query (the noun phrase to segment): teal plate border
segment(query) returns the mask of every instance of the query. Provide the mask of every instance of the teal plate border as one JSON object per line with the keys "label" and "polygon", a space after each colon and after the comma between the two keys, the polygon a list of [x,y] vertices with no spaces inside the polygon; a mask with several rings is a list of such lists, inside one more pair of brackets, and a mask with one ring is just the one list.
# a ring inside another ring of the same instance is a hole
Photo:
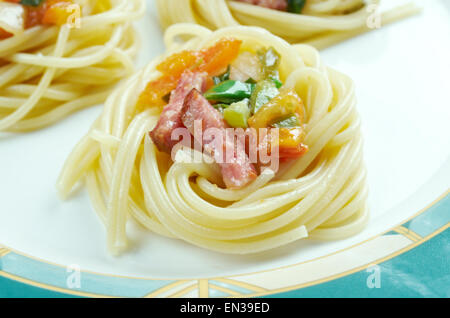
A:
{"label": "teal plate border", "polygon": [[[81,289],[68,289],[67,284],[68,271],[65,267],[47,263],[0,247],[0,298],[17,297],[61,298],[68,297],[283,297],[366,297],[370,298],[383,297],[450,297],[450,193],[447,192],[435,203],[403,224],[385,233],[370,240],[374,243],[393,238],[402,240],[402,245],[398,249],[372,261],[335,275],[304,283],[281,288],[262,286],[250,283],[252,277],[234,277],[193,280],[168,280],[138,279],[81,272]],[[278,276],[267,273],[268,280],[276,280]]]}
{"label": "teal plate border", "polygon": [[395,298],[401,297],[408,298],[450,298],[450,269],[449,265],[450,245],[450,230],[448,229],[443,232],[411,250],[388,261],[378,264],[380,271],[380,286],[373,288],[367,288],[367,280],[369,275],[365,270],[323,284],[289,292],[281,293],[270,297],[289,298],[296,298],[301,297],[308,298],[312,297],[316,298],[335,297],[348,298]]}

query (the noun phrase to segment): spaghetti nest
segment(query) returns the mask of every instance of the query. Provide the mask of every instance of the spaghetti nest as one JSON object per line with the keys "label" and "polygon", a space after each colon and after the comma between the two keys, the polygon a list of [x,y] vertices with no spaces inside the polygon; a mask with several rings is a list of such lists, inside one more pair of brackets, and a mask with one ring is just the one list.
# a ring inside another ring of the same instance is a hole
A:
{"label": "spaghetti nest", "polygon": [[[335,240],[351,236],[361,231],[368,221],[366,174],[363,162],[359,115],[355,108],[356,102],[353,82],[346,76],[323,65],[318,53],[313,47],[305,45],[292,45],[260,28],[239,26],[225,28],[214,32],[195,24],[179,24],[169,28],[164,37],[169,54],[183,50],[200,50],[213,44],[221,38],[233,37],[242,41],[242,50],[271,46],[280,54],[280,76],[285,88],[294,90],[304,102],[305,108],[306,135],[305,142],[309,147],[309,152],[297,160],[282,163],[278,172],[267,170],[259,175],[253,182],[241,189],[227,189],[219,186],[221,177],[217,164],[209,162],[189,162],[182,160],[183,149],[178,152],[173,163],[171,157],[158,151],[149,134],[158,122],[161,112],[161,107],[137,108],[137,98],[148,82],[159,77],[156,68],[163,58],[154,61],[123,84],[108,98],[103,112],[86,135],[79,143],[68,158],[58,181],[58,188],[62,196],[68,196],[78,181],[83,180],[95,209],[107,230],[109,250],[116,255],[127,247],[126,223],[132,218],[152,232],[179,239],[204,248],[225,253],[242,254],[255,253],[279,247],[304,238]],[[190,39],[180,43],[179,38]]]}
{"label": "spaghetti nest", "polygon": [[22,132],[41,128],[49,125],[80,109],[96,105],[104,101],[117,81],[133,72],[133,59],[138,49],[138,38],[131,24],[136,19],[143,15],[145,8],[144,0],[114,0],[102,1],[106,4],[95,12],[94,8],[98,1],[80,1],[81,17],[74,25],[64,24],[60,26],[38,25],[25,29],[22,33],[0,40],[0,131]]}
{"label": "spaghetti nest", "polygon": [[327,39],[337,34],[341,36],[350,32],[366,27],[369,15],[375,11],[368,6],[378,4],[378,0],[365,1],[361,0],[308,0],[300,15],[258,6],[238,1],[216,0],[157,0],[158,8],[161,22],[164,28],[176,23],[185,22],[196,23],[214,29],[229,26],[243,25],[260,26],[292,43],[302,42],[306,43],[321,39],[317,46],[326,45]]}

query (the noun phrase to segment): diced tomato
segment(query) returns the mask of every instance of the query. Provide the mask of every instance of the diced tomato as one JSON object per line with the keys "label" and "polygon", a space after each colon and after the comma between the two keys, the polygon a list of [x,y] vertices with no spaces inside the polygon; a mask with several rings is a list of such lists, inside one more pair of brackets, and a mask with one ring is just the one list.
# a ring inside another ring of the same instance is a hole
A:
{"label": "diced tomato", "polygon": [[203,62],[199,68],[200,71],[204,71],[208,73],[213,76],[218,75],[223,72],[223,71],[232,61],[238,57],[242,41],[236,39],[230,38],[226,38],[219,41],[213,46],[209,48],[202,50],[201,54],[203,58]]}
{"label": "diced tomato", "polygon": [[46,9],[41,21],[42,24],[47,25],[56,25],[60,26],[68,22],[69,17],[73,14],[69,7],[73,5],[73,1],[69,0],[46,0],[45,5]]}
{"label": "diced tomato", "polygon": [[[149,83],[138,99],[138,107],[144,107],[161,106],[166,104],[162,98],[167,95],[175,88],[182,74],[186,70],[191,70],[195,72],[206,72],[212,76],[217,75],[227,67],[238,55],[242,41],[229,38],[220,40],[212,47],[199,51],[183,51],[172,55],[168,57],[155,68],[162,73],[161,77]],[[211,81],[206,85],[211,86]]]}
{"label": "diced tomato", "polygon": [[187,69],[193,68],[197,64],[199,63],[200,57],[199,52],[191,51],[181,51],[183,52],[176,53],[169,56],[156,67],[157,70],[164,74],[169,74],[175,76],[180,76]]}
{"label": "diced tomato", "polygon": [[279,139],[278,143],[279,147],[279,157],[282,159],[293,159],[298,158],[304,155],[309,150],[307,146],[303,144],[305,137],[305,133],[302,127],[297,127],[293,128],[279,128]]}
{"label": "diced tomato", "polygon": [[[68,7],[74,4],[73,0],[44,0],[40,5],[36,7],[27,5],[22,5],[25,9],[25,28],[30,28],[40,24],[49,25],[57,25],[59,26],[65,24],[70,16],[73,12]],[[7,2],[16,3],[20,3],[20,0],[7,0]]]}
{"label": "diced tomato", "polygon": [[255,5],[271,9],[286,11],[286,10],[288,6],[288,1],[286,0],[236,0],[238,1]]}
{"label": "diced tomato", "polygon": [[307,153],[309,149],[307,145],[301,144],[294,148],[280,148],[279,153],[279,158],[284,161],[287,161],[293,159],[297,159],[301,157]]}
{"label": "diced tomato", "polygon": [[271,100],[266,104],[253,116],[248,120],[250,127],[257,128],[261,128],[268,127],[281,118],[292,115],[296,113],[301,124],[304,119],[304,109],[302,100],[294,90],[283,90],[280,94]]}
{"label": "diced tomato", "polygon": [[[36,7],[27,5],[23,5],[23,6],[25,10],[25,28],[30,28],[41,24],[46,10],[47,10],[47,1],[43,1],[40,5]],[[8,2],[19,3],[20,3],[20,0],[8,0]]]}
{"label": "diced tomato", "polygon": [[305,137],[305,133],[302,127],[296,127],[294,128],[280,128],[279,131],[279,143],[280,147],[295,147],[303,141],[304,141]]}
{"label": "diced tomato", "polygon": [[[304,109],[302,100],[294,90],[284,90],[260,109],[254,116],[249,119],[249,125],[253,128],[264,128],[269,127],[275,121],[290,115],[295,114],[300,124],[302,124],[304,120]],[[293,159],[301,157],[308,151],[308,147],[303,144],[305,137],[305,130],[300,126],[298,127],[284,127],[278,129],[278,138],[275,138],[275,134],[273,132],[269,138],[271,145],[262,144],[261,147],[278,147],[279,155],[279,159]],[[270,132],[277,128],[269,128]]]}
{"label": "diced tomato", "polygon": [[8,38],[12,36],[12,34],[6,31],[1,28],[0,29],[0,40]]}
{"label": "diced tomato", "polygon": [[153,81],[149,82],[146,88],[139,97],[138,104],[139,107],[154,106],[161,106],[165,104],[162,98],[176,88],[177,84],[180,79],[183,72],[187,69],[191,69],[199,62],[199,56],[196,52],[188,51],[185,51],[171,55],[167,58],[155,68],[162,73],[161,77]]}
{"label": "diced tomato", "polygon": [[[294,128],[270,128],[267,130],[267,134],[261,134],[260,129],[258,132],[258,138],[259,142],[258,146],[258,150],[266,153],[270,155],[274,149],[278,150],[278,157],[283,161],[299,158],[308,152],[309,149],[307,145],[303,144],[305,137],[305,133],[302,127],[296,127]],[[278,134],[275,134],[275,129],[278,129]]]}
{"label": "diced tomato", "polygon": [[177,78],[168,75],[164,75],[156,80],[149,82],[147,86],[144,91],[140,95],[137,103],[139,108],[144,108],[150,106],[162,106],[167,103],[163,100],[163,97],[169,94],[172,90],[176,88]]}

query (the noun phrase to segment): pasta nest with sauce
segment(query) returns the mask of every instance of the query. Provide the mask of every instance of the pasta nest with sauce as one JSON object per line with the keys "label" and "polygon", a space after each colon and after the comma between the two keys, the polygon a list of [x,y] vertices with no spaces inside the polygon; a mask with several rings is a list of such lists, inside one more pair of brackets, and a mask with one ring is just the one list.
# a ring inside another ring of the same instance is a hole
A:
{"label": "pasta nest with sauce", "polygon": [[376,7],[371,7],[378,4],[378,0],[365,1],[361,0],[302,0],[298,1],[284,0],[192,0],[157,0],[158,9],[161,23],[164,28],[176,23],[184,22],[195,23],[214,29],[228,26],[245,25],[262,27],[292,43],[304,42],[311,42],[318,39],[324,40],[333,34],[342,34],[366,27],[368,17],[375,12]]}
{"label": "pasta nest with sauce", "polygon": [[103,102],[120,79],[134,73],[133,59],[139,49],[139,41],[131,22],[143,15],[145,10],[145,0],[21,0],[0,1],[0,131],[21,132],[38,129],[54,123],[74,112]]}
{"label": "pasta nest with sauce", "polygon": [[[261,28],[238,26],[213,31],[194,24],[177,24],[168,28],[165,34],[167,53],[134,75],[113,92],[107,100],[103,112],[68,158],[58,181],[58,190],[66,198],[80,180],[84,182],[96,212],[106,228],[110,253],[117,254],[125,251],[128,245],[126,226],[132,219],[151,231],[167,237],[179,239],[203,248],[225,253],[240,254],[256,253],[279,247],[306,238],[336,240],[358,234],[368,222],[366,171],[364,167],[360,119],[356,109],[355,86],[350,78],[324,65],[316,49],[307,45],[293,45]],[[280,130],[276,143],[279,166],[275,170],[260,162],[252,163],[248,154],[242,150],[246,142],[233,141],[235,151],[231,161],[220,162],[221,147],[212,147],[208,137],[197,138],[193,129],[193,120],[202,120],[203,128],[210,127],[223,131],[231,127],[244,129],[265,127],[270,131]],[[213,160],[192,161],[192,155],[198,153],[183,145],[177,149],[170,137],[175,128],[187,129],[194,141],[203,142],[203,156]]]}

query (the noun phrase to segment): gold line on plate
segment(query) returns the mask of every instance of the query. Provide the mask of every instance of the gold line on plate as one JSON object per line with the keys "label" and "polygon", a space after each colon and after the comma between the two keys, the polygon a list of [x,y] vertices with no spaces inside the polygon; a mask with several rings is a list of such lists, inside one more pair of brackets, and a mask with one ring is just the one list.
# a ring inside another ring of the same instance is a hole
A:
{"label": "gold line on plate", "polygon": [[240,293],[230,289],[217,285],[211,283],[210,286],[211,289],[217,290],[228,294],[235,297],[238,296],[245,296]]}
{"label": "gold line on plate", "polygon": [[[380,234],[375,236],[356,244],[329,254],[309,260],[268,270],[257,271],[243,274],[234,275],[226,276],[231,278],[236,277],[245,276],[253,274],[257,274],[279,270],[296,266],[314,261],[328,257],[348,250],[361,245],[382,236],[387,233],[394,230],[395,226],[385,231]],[[127,279],[146,280],[156,281],[167,280],[174,280],[169,278],[157,278],[135,277],[122,275],[118,275],[106,274],[87,270],[83,270],[82,273],[87,273],[107,277],[123,278]],[[398,226],[407,222],[413,219],[422,214],[430,208],[450,194],[450,188],[441,195],[416,213],[410,217],[401,222]],[[48,265],[53,265],[61,268],[65,268],[65,266],[57,263],[47,261],[22,252],[14,249],[8,246],[9,250],[15,253]],[[216,278],[211,278],[216,280]]]}
{"label": "gold line on plate", "polygon": [[268,290],[262,287],[254,285],[231,279],[223,278],[217,278],[219,279],[215,279],[215,281],[223,282],[224,283],[235,286],[240,287],[256,292],[263,292],[268,291]]}
{"label": "gold line on plate", "polygon": [[144,296],[144,298],[152,298],[156,297],[165,292],[169,291],[174,288],[186,283],[190,281],[188,280],[180,280],[173,283],[167,285],[163,287]]}
{"label": "gold line on plate", "polygon": [[272,269],[268,270],[263,270],[255,272],[251,272],[243,274],[231,275],[227,278],[232,278],[264,273],[276,271],[294,267],[326,258],[330,256],[333,256],[338,254],[349,250],[362,245],[368,242],[376,239],[383,236],[393,230],[397,227],[407,222],[412,220],[425,212],[433,206],[442,200],[448,195],[450,194],[450,189],[446,191],[436,199],[423,208],[418,212],[412,216],[400,222],[397,226],[389,228],[389,229],[377,235],[351,246],[342,249],[323,256],[318,257],[308,260],[293,264],[287,265]]}
{"label": "gold line on plate", "polygon": [[0,258],[1,258],[5,256],[11,252],[11,251],[5,248],[0,248]]}
{"label": "gold line on plate", "polygon": [[368,265],[379,264],[392,259],[419,246],[440,234],[449,228],[450,224],[446,224],[446,225],[439,229],[433,233],[425,237],[420,241],[413,243],[398,251],[370,263],[345,272],[315,281],[306,283],[283,288],[271,290],[267,292],[248,295],[242,297],[257,297],[270,295],[283,292],[291,291],[313,286],[324,283],[353,274],[362,270],[366,269]]}
{"label": "gold line on plate", "polygon": [[[332,253],[306,261],[298,263],[271,269],[248,273],[229,276],[230,278],[235,277],[248,276],[248,275],[265,273],[292,267],[308,263],[347,251],[361,245],[380,237],[393,230],[392,228],[380,234],[356,244]],[[4,272],[0,271],[0,276],[4,276],[11,279],[50,290],[61,292],[59,288],[54,287],[50,285],[43,284],[11,275]],[[417,217],[423,213],[450,194],[450,188],[444,192],[444,193],[413,215],[399,223],[403,224]],[[151,279],[143,277],[133,277],[129,276],[104,274],[92,271],[81,271],[84,273],[88,273],[105,277],[110,277],[130,279],[159,281],[162,280],[171,280],[169,279]],[[64,268],[63,265],[51,262],[32,256],[9,247],[8,248],[9,250],[15,253],[40,262],[46,264]],[[61,289],[65,294],[79,295],[89,297],[111,297],[112,296],[91,294],[87,293]],[[276,290],[264,293],[259,295],[267,295],[290,290],[302,288],[295,286],[293,287],[288,287],[280,290]],[[447,225],[426,237],[420,244],[439,234],[448,228],[448,223]],[[379,260],[378,262],[385,261],[401,254],[407,251],[407,249],[399,254],[394,255],[390,255],[384,259]],[[332,276],[323,281],[325,282],[334,279]],[[186,282],[186,280],[179,280],[180,284]],[[347,275],[355,272],[359,270],[354,270],[350,273],[346,274]],[[309,286],[319,284],[316,282],[309,285]],[[220,281],[220,278],[214,278],[214,280]],[[412,244],[413,248],[417,245]]]}
{"label": "gold line on plate", "polygon": [[199,297],[202,298],[209,298],[209,283],[208,279],[202,279],[198,281],[198,285]]}
{"label": "gold line on plate", "polygon": [[414,242],[420,241],[424,238],[422,237],[413,231],[402,226],[400,226],[396,228],[393,230],[405,236]]}
{"label": "gold line on plate", "polygon": [[34,281],[5,272],[0,270],[0,275],[8,279],[23,283],[25,284],[34,286],[39,288],[57,292],[71,295],[88,297],[95,298],[116,298],[118,297],[90,293],[68,289],[57,287]]}
{"label": "gold line on plate", "polygon": [[198,288],[198,284],[194,283],[194,284],[187,287],[167,297],[170,298],[182,298],[183,296],[184,295]]}

